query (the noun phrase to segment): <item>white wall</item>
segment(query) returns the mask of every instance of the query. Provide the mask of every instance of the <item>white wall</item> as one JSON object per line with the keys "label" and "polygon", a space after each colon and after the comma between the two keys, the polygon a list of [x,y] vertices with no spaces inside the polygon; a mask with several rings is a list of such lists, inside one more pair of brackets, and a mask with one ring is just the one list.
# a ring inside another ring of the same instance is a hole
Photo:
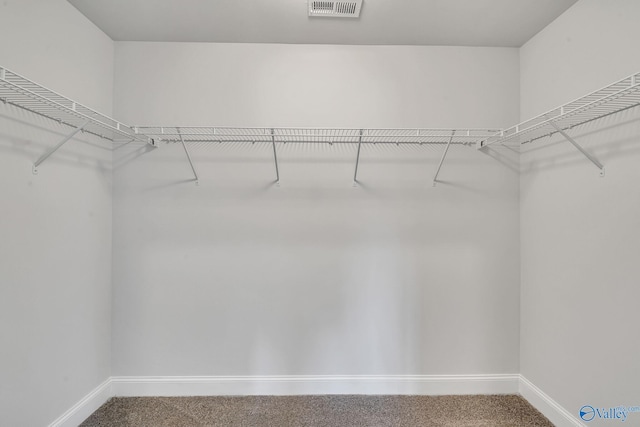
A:
{"label": "white wall", "polygon": [[[84,137],[69,142],[41,166],[39,176],[31,175],[31,165],[48,148],[56,144],[69,129],[0,103],[0,322],[0,426],[40,426],[49,424],[110,376],[111,226],[111,152],[104,142]],[[107,114],[111,113],[113,86],[113,42],[64,0],[7,0],[0,3],[0,64]]]}
{"label": "white wall", "polygon": [[[441,174],[442,184],[432,189],[431,180],[443,147],[365,146],[361,157],[359,188],[351,186],[356,146],[279,145],[281,185],[277,187],[270,145],[192,145],[192,154],[202,179],[196,188],[180,145],[169,145],[153,150],[131,144],[115,159],[113,375],[442,374],[511,373],[519,372],[519,229],[517,160],[500,151],[485,155],[471,147],[453,146]],[[409,47],[116,43],[116,114],[126,121],[148,124],[260,126],[346,126],[350,127],[453,126],[506,126],[518,120],[518,50],[512,49]]]}
{"label": "white wall", "polygon": [[[557,138],[533,145],[521,154],[521,214],[522,288],[521,372],[530,380],[576,416],[581,406],[639,405],[640,401],[640,371],[638,367],[640,344],[638,337],[640,288],[637,281],[640,276],[640,198],[638,194],[640,147],[640,112],[637,108],[571,132],[579,143],[601,160],[606,168],[606,178],[599,178],[597,169],[569,144]],[[523,119],[585,94],[640,70],[640,58],[637,54],[637,42],[640,38],[640,2],[633,0],[581,0],[529,42],[521,50],[521,110]],[[627,421],[636,426],[640,422],[640,414]],[[606,421],[595,420],[589,425],[606,425]]]}

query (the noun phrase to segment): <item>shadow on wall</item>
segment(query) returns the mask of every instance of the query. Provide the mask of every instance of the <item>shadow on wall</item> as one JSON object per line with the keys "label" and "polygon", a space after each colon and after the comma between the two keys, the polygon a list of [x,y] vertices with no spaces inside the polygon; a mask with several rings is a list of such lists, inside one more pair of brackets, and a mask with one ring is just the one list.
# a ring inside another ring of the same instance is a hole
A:
{"label": "shadow on wall", "polygon": [[[115,171],[123,167],[129,163],[135,160],[139,157],[157,148],[152,146],[148,144],[142,144],[138,142],[132,142],[130,143],[125,143],[115,147],[113,150],[115,153],[113,159],[113,170]],[[131,149],[123,155],[119,155],[118,150],[124,150],[126,147]],[[195,181],[193,180],[185,180],[188,181]]]}
{"label": "shadow on wall", "polygon": [[502,145],[492,145],[478,151],[489,156],[505,167],[517,174],[520,169],[520,146],[515,147],[511,144],[504,144]]}
{"label": "shadow on wall", "polygon": [[[67,126],[11,106],[0,106],[0,113],[0,149],[24,159],[30,168],[36,161],[70,133],[74,129]],[[100,139],[92,135],[80,134],[71,139],[56,151],[42,164],[48,167],[48,163],[55,163],[95,170],[104,173],[111,173],[111,153],[113,149],[110,141]]]}
{"label": "shadow on wall", "polygon": [[[353,181],[356,163],[357,143],[289,143],[277,145],[278,167],[281,180],[276,184],[276,168],[272,144],[261,142],[216,143],[212,142],[188,142],[187,146],[199,178],[199,192],[204,197],[216,200],[258,194],[274,187],[295,191],[300,198],[313,198],[331,193],[332,198],[352,197],[353,191],[362,190],[373,196],[399,200],[412,196],[422,197],[413,191],[431,191],[434,176],[446,144],[417,145],[375,144],[363,145],[358,166],[357,183]],[[162,191],[174,186],[194,184],[195,178],[181,144],[160,142],[157,151],[131,144],[114,153],[114,168],[123,179],[120,184],[143,193]],[[517,152],[508,147],[493,147],[489,154],[476,150],[475,146],[453,145],[449,151],[439,175],[437,186],[454,188],[498,199],[502,197],[504,188],[488,185],[478,178],[488,171],[496,175],[504,173],[498,166],[502,165],[513,178],[517,179]]]}

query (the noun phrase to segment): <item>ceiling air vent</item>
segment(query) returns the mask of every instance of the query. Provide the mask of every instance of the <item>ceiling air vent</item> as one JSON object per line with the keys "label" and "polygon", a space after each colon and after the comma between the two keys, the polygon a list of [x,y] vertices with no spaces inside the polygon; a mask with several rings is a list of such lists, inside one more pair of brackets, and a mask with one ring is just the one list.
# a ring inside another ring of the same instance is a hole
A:
{"label": "ceiling air vent", "polygon": [[338,1],[316,0],[308,0],[309,10],[309,16],[314,17],[348,17],[355,18],[359,17],[362,5],[362,0]]}

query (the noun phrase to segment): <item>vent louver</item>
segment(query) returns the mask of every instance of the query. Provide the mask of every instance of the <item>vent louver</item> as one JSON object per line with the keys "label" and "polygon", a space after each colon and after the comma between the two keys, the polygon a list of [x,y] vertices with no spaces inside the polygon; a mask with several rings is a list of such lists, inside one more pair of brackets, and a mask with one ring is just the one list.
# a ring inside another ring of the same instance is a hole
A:
{"label": "vent louver", "polygon": [[348,17],[355,18],[359,17],[362,5],[362,0],[338,1],[316,0],[308,0],[309,10],[309,16],[316,17]]}

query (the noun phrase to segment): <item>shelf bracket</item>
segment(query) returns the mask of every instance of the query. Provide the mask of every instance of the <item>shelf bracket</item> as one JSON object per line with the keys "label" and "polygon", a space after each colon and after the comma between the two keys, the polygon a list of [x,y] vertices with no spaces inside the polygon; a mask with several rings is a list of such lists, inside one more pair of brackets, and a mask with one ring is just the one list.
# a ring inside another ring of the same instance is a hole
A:
{"label": "shelf bracket", "polygon": [[276,178],[276,184],[279,184],[280,179],[279,174],[278,161],[276,148],[275,141],[275,135],[273,127],[271,130],[271,136],[273,151],[275,164]]}
{"label": "shelf bracket", "polygon": [[591,155],[585,150],[571,137],[552,121],[549,121],[549,124],[569,142],[578,150],[589,160],[600,170],[600,175],[602,178],[605,174],[605,169],[603,165],[595,158]]}
{"label": "shelf bracket", "polygon": [[73,131],[60,141],[57,145],[53,147],[36,161],[33,166],[32,169],[33,174],[37,174],[39,165],[41,164],[56,151],[72,138],[86,126],[92,121],[87,119],[84,123],[79,126]]}
{"label": "shelf bracket", "polygon": [[435,187],[436,185],[438,176],[446,156],[455,134],[455,129],[452,133],[443,153],[439,164],[436,171],[433,179],[432,186]]}
{"label": "shelf bracket", "polygon": [[357,183],[357,177],[361,147],[362,139],[363,135],[363,131],[364,130],[360,129],[359,134],[358,144],[356,161],[354,175],[353,182],[354,180],[354,187]]}
{"label": "shelf bracket", "polygon": [[192,161],[190,154],[184,141],[179,129],[178,128],[178,132],[180,139],[180,141],[184,150],[190,165],[193,173],[195,177],[195,181],[196,185],[199,185],[199,177],[197,172]]}

